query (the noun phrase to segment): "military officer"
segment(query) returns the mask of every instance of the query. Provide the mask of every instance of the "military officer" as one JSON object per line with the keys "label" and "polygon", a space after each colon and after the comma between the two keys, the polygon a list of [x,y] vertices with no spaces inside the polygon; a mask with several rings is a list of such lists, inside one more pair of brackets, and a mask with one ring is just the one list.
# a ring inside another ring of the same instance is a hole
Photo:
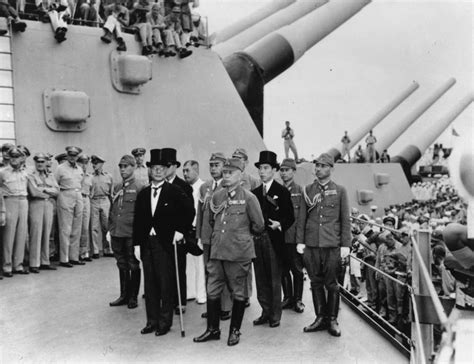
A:
{"label": "military officer", "polygon": [[59,193],[59,187],[53,175],[47,169],[47,155],[43,153],[38,153],[34,156],[35,168],[28,176],[29,210],[29,234],[30,238],[29,257],[29,269],[31,273],[39,273],[39,269],[48,270],[57,270],[50,265],[49,252],[49,240],[53,219],[53,202]]}
{"label": "military officer", "polygon": [[[261,183],[260,179],[248,174],[245,171],[242,174],[241,183],[244,188],[251,191],[252,190],[258,187]],[[244,163],[244,171],[247,166],[249,164],[247,151],[243,148],[238,148],[232,153],[232,158],[237,158],[243,161]]]}
{"label": "military officer", "polygon": [[[350,213],[346,189],[331,180],[331,174],[334,163],[333,156],[323,152],[315,161],[315,170],[317,179],[311,184],[306,186],[303,191],[307,208],[307,216],[305,230],[305,239],[304,262],[311,281],[312,295],[316,318],[312,324],[304,328],[304,332],[310,332],[327,329],[332,336],[340,336],[341,332],[337,322],[339,306],[339,290],[337,278],[341,269],[341,258],[345,259],[349,254],[352,239],[351,234]],[[327,290],[327,300],[325,290]]]}
{"label": "military officer", "polygon": [[128,308],[132,309],[137,307],[137,297],[140,285],[140,263],[136,257],[134,251],[134,247],[132,239],[133,233],[133,223],[135,206],[135,202],[138,194],[145,186],[136,180],[134,172],[136,165],[135,159],[130,155],[124,155],[120,160],[118,165],[122,179],[122,183],[117,184],[114,189],[112,204],[109,219],[109,225],[113,252],[116,259],[119,271],[120,291],[120,297],[114,301],[109,303],[110,306],[115,306],[128,305]]}
{"label": "military officer", "polygon": [[80,236],[79,260],[82,261],[91,262],[92,260],[90,256],[90,228],[91,206],[90,199],[92,187],[92,175],[86,170],[89,164],[90,158],[87,154],[81,154],[77,160],[77,164],[82,168],[84,175],[81,184],[81,192],[83,204],[82,216],[81,237]]}
{"label": "military officer", "polygon": [[[94,171],[92,178],[91,206],[92,243],[95,255],[99,250],[103,250],[104,257],[113,257],[112,248],[106,238],[108,227],[109,213],[113,191],[113,180],[111,175],[103,170],[103,166],[106,160],[96,155],[92,155],[91,160]],[[100,237],[102,241],[100,242]]]}
{"label": "military officer", "polygon": [[28,274],[29,272],[23,268],[23,263],[25,251],[28,213],[27,188],[27,173],[22,167],[22,161],[24,156],[18,148],[14,147],[9,150],[9,165],[0,170],[0,188],[5,200],[6,220],[2,235],[3,249],[3,271],[5,277],[12,277],[12,273],[21,274]]}
{"label": "military officer", "polygon": [[251,268],[251,260],[256,257],[252,234],[259,235],[264,231],[264,221],[260,207],[256,197],[241,186],[240,179],[244,169],[242,160],[235,158],[225,161],[223,188],[215,192],[206,207],[209,211],[212,228],[212,234],[209,260],[207,264],[208,277],[207,286],[207,329],[201,336],[194,338],[194,342],[202,342],[220,339],[219,318],[221,303],[220,297],[224,287],[228,285],[233,295],[233,301],[232,316],[227,344],[231,346],[238,344],[240,339],[240,329],[245,309],[245,301],[248,297],[247,282],[247,277]]}
{"label": "military officer", "polygon": [[285,254],[283,254],[283,261],[282,284],[284,298],[282,304],[282,309],[292,308],[298,313],[302,313],[305,307],[302,300],[304,278],[303,269],[304,231],[306,216],[306,208],[303,195],[302,187],[294,182],[294,176],[296,169],[296,161],[293,159],[284,159],[281,164],[280,169],[280,176],[285,186],[290,191],[294,212],[295,221],[285,233]]}
{"label": "military officer", "polygon": [[279,167],[276,154],[270,151],[261,151],[259,161],[254,164],[258,168],[262,184],[252,191],[257,197],[265,220],[265,231],[261,237],[255,239],[256,258],[254,262],[258,301],[262,308],[262,313],[260,317],[253,321],[253,325],[261,325],[267,323],[272,327],[279,327],[282,312],[281,295],[282,259],[285,247],[285,233],[295,221],[290,192],[283,186],[274,180],[274,176]]}
{"label": "military officer", "polygon": [[2,157],[2,161],[0,164],[0,168],[3,168],[9,166],[9,161],[10,159],[9,154],[9,150],[14,147],[14,145],[10,143],[6,143],[2,145],[1,149]]}
{"label": "military officer", "polygon": [[141,183],[141,184],[145,185],[149,184],[149,171],[147,167],[145,166],[144,161],[144,157],[147,149],[140,147],[136,148],[134,148],[131,152],[131,153],[135,158],[136,162],[136,166],[134,174],[135,174],[135,179]]}
{"label": "military officer", "polygon": [[58,166],[55,175],[56,179],[60,188],[60,192],[57,200],[58,216],[60,247],[60,266],[70,268],[76,265],[82,265],[86,263],[79,261],[79,249],[82,225],[83,199],[81,192],[82,188],[82,180],[84,176],[84,172],[77,164],[78,155],[83,151],[79,148],[74,146],[66,146],[67,162]]}
{"label": "military officer", "polygon": [[[223,167],[226,160],[224,154],[220,152],[216,152],[211,154],[209,161],[209,171],[212,179],[205,182],[200,188],[199,201],[197,210],[196,225],[196,235],[199,240],[203,250],[204,265],[206,267],[209,260],[212,230],[212,226],[210,224],[210,210],[207,208],[214,193],[221,189],[222,189],[223,173]],[[232,304],[231,295],[227,286],[224,286],[221,296],[220,316],[222,321],[230,319]],[[207,312],[202,314],[202,318],[207,318]],[[206,269],[206,277],[208,275]]]}

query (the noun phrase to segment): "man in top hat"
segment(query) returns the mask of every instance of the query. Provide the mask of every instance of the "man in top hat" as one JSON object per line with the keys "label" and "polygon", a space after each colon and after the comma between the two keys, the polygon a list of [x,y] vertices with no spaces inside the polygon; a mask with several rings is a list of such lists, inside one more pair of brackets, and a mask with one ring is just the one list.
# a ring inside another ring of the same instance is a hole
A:
{"label": "man in top hat", "polygon": [[113,257],[112,249],[109,242],[106,238],[108,227],[109,214],[114,185],[112,176],[108,173],[103,171],[104,159],[96,155],[92,155],[91,158],[92,166],[94,171],[92,177],[91,208],[92,246],[93,244],[94,254],[98,253],[99,250],[103,250],[104,257],[105,256]]}
{"label": "man in top hat", "polygon": [[[210,256],[210,251],[211,237],[213,228],[210,223],[210,210],[208,207],[213,195],[218,191],[223,188],[222,184],[223,180],[223,168],[226,161],[224,154],[220,152],[216,152],[211,154],[209,161],[209,171],[212,179],[205,182],[200,188],[199,201],[197,210],[196,227],[196,235],[200,242],[203,248],[203,252],[204,266],[206,267]],[[224,286],[220,299],[221,303],[220,308],[220,317],[224,320],[230,319],[230,313],[232,306],[232,300],[230,292],[227,286]],[[202,314],[202,318],[207,318],[207,312]],[[206,268],[206,280],[208,276]]]}
{"label": "man in top hat", "polygon": [[113,195],[112,204],[110,212],[109,224],[112,247],[119,271],[120,291],[120,296],[114,301],[109,303],[110,307],[128,305],[128,308],[132,309],[137,307],[137,297],[139,292],[141,271],[140,270],[140,263],[136,257],[134,251],[134,246],[132,238],[133,234],[133,227],[135,204],[138,194],[145,186],[136,180],[134,172],[135,171],[136,161],[131,155],[124,155],[120,160],[118,165],[122,179],[121,183],[116,184]]}
{"label": "man in top hat", "polygon": [[248,297],[247,282],[252,260],[256,257],[255,248],[252,235],[261,235],[264,230],[264,221],[260,207],[256,197],[241,186],[240,179],[243,169],[243,162],[235,157],[225,161],[223,188],[215,191],[206,207],[211,220],[212,234],[209,259],[207,265],[208,276],[207,287],[207,329],[201,336],[194,338],[194,342],[203,342],[220,339],[220,328],[219,330],[221,303],[221,295],[225,286],[229,287],[232,292],[233,298],[232,316],[227,344],[231,346],[238,344],[240,337],[240,329],[245,309],[245,302]]}
{"label": "man in top hat", "polygon": [[[179,178],[176,174],[177,170],[182,164],[177,159],[177,153],[176,149],[170,148],[164,148],[160,150],[162,156],[167,163],[168,168],[167,169],[166,178],[167,182],[181,188],[188,198],[194,207],[193,188],[186,183],[183,179]],[[185,244],[185,240],[181,240],[178,245],[178,263],[180,287],[182,302],[182,307],[176,307],[176,314],[179,314],[179,309],[181,309],[183,313],[186,311],[187,291],[186,280],[186,256],[187,252]],[[186,229],[185,238],[193,229],[191,223]]]}
{"label": "man in top hat", "polygon": [[259,237],[255,239],[256,258],[254,262],[256,279],[257,297],[262,309],[262,313],[260,317],[253,321],[254,326],[269,323],[270,327],[279,327],[282,311],[281,285],[282,269],[282,259],[285,252],[285,233],[295,221],[293,207],[289,190],[274,180],[275,174],[279,167],[276,154],[270,151],[261,151],[259,161],[254,164],[258,169],[262,184],[251,192],[257,196],[265,222],[265,232]]}
{"label": "man in top hat", "polygon": [[298,313],[302,313],[305,307],[302,300],[304,278],[303,269],[304,231],[306,216],[306,208],[303,194],[302,187],[294,182],[294,177],[296,170],[296,163],[294,159],[284,159],[281,164],[280,169],[280,176],[291,195],[295,221],[285,233],[285,254],[283,254],[282,288],[284,296],[282,304],[282,309],[290,308],[295,310]]}
{"label": "man in top hat", "polygon": [[[307,216],[305,230],[305,239],[304,262],[311,281],[311,290],[315,312],[317,316],[312,324],[304,328],[304,332],[310,332],[327,329],[331,335],[339,337],[341,333],[337,321],[339,306],[339,290],[337,278],[341,269],[341,263],[349,254],[352,239],[351,235],[350,212],[346,189],[331,180],[331,175],[334,164],[333,156],[323,152],[315,161],[315,171],[317,179],[311,184],[306,186],[303,190],[307,209]],[[325,288],[328,294],[326,299]]]}
{"label": "man in top hat", "polygon": [[78,157],[77,164],[83,169],[84,175],[81,184],[81,192],[83,204],[81,232],[79,252],[79,262],[91,262],[92,260],[90,256],[90,232],[91,210],[91,206],[90,199],[92,188],[92,176],[87,170],[90,161],[90,157],[86,154],[82,154]]}
{"label": "man in top hat", "polygon": [[248,159],[248,155],[247,151],[243,148],[237,148],[232,155],[232,158],[237,158],[243,161],[244,163],[244,171],[242,174],[241,181],[241,185],[246,189],[251,191],[252,190],[256,188],[261,184],[261,180],[245,172],[245,169],[249,163]]}
{"label": "man in top hat", "polygon": [[29,210],[29,234],[30,238],[29,255],[29,269],[31,273],[39,273],[39,269],[52,270],[57,269],[50,265],[49,250],[49,241],[53,219],[53,201],[59,193],[59,187],[53,175],[47,169],[47,155],[43,153],[38,153],[34,156],[35,168],[28,176]]}
{"label": "man in top hat", "polygon": [[27,173],[22,167],[22,160],[24,156],[18,148],[14,147],[9,150],[9,165],[0,170],[0,190],[5,200],[6,220],[2,235],[3,249],[3,271],[5,277],[12,277],[12,273],[25,274],[30,273],[23,268],[23,262],[25,250],[28,213],[27,188]]}
{"label": "man in top hat", "polygon": [[85,263],[79,261],[79,250],[82,224],[83,200],[81,192],[84,173],[82,169],[77,164],[78,155],[83,151],[79,148],[74,146],[66,146],[67,162],[58,166],[55,174],[60,190],[57,201],[60,246],[60,266],[70,268],[74,265],[82,265]]}
{"label": "man in top hat", "polygon": [[176,302],[176,294],[174,256],[173,244],[183,239],[184,233],[191,224],[195,214],[194,207],[191,199],[178,187],[165,181],[168,170],[169,160],[165,159],[160,149],[154,149],[150,151],[151,157],[147,165],[150,169],[151,183],[139,193],[135,205],[133,228],[133,239],[134,245],[140,245],[140,253],[143,264],[145,285],[145,297],[147,320],[146,326],[140,331],[143,335],[154,331],[157,336],[166,335],[172,326],[173,312]]}
{"label": "man in top hat", "polygon": [[136,162],[136,166],[134,174],[135,176],[136,181],[145,186],[149,183],[149,171],[147,167],[145,166],[144,162],[146,150],[145,148],[138,147],[140,148],[134,148],[131,152],[131,153],[134,157]]}

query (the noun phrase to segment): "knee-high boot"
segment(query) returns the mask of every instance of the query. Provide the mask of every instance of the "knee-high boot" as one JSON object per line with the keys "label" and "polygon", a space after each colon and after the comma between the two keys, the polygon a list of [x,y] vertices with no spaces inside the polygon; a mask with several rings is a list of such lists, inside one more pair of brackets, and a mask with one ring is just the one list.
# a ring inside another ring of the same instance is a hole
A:
{"label": "knee-high boot", "polygon": [[294,300],[295,304],[294,309],[297,313],[302,313],[304,310],[305,306],[302,301],[303,289],[304,282],[302,277],[300,278],[295,276],[294,281]]}
{"label": "knee-high boot", "polygon": [[294,303],[293,290],[291,276],[289,272],[285,273],[287,274],[283,274],[281,279],[283,292],[284,297],[282,303],[282,309],[286,309],[293,308]]}
{"label": "knee-high boot", "polygon": [[339,308],[339,304],[340,300],[338,291],[328,291],[328,307],[329,325],[328,332],[333,336],[337,336],[337,337],[341,335],[341,331],[338,325],[337,319]]}
{"label": "knee-high boot", "polygon": [[121,269],[119,270],[120,288],[120,297],[118,298],[114,301],[109,303],[109,305],[113,307],[116,306],[126,305],[128,302],[128,292],[129,282],[130,278],[128,270]]}
{"label": "knee-high boot", "polygon": [[212,340],[220,340],[220,331],[219,327],[220,323],[220,298],[211,300],[208,297],[207,302],[207,328],[205,332],[198,337],[194,337],[193,341],[198,343],[207,341]]}
{"label": "knee-high boot", "polygon": [[230,325],[228,341],[227,342],[228,346],[233,346],[239,343],[240,337],[240,329],[244,314],[245,310],[245,301],[233,299],[232,317]]}
{"label": "knee-high boot", "polygon": [[139,290],[141,277],[141,270],[139,269],[137,270],[132,270],[131,273],[129,287],[129,292],[128,307],[129,309],[133,309],[137,307],[138,306],[137,302],[137,298]]}
{"label": "knee-high boot", "polygon": [[322,287],[317,288],[313,287],[311,292],[312,292],[313,303],[316,316],[316,318],[314,322],[308,326],[304,328],[303,332],[312,332],[317,331],[324,330],[328,328],[328,323],[326,309],[326,300],[324,288]]}

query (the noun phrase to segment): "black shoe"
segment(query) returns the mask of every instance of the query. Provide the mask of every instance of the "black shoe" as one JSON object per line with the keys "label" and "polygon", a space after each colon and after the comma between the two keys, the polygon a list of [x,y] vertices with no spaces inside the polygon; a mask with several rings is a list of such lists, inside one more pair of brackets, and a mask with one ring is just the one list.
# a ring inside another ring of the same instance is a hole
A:
{"label": "black shoe", "polygon": [[155,333],[155,336],[162,336],[167,334],[170,330],[170,328],[169,327],[165,328],[157,329]]}
{"label": "black shoe", "polygon": [[293,309],[294,307],[294,302],[292,298],[291,297],[287,297],[286,299],[285,297],[281,304],[283,310],[284,309]]}
{"label": "black shoe", "polygon": [[75,265],[85,265],[86,263],[82,261],[80,261],[70,260],[70,264]]}
{"label": "black shoe", "polygon": [[39,270],[39,268],[35,267],[30,267],[29,270],[30,274],[31,273],[37,274],[40,273]]}
{"label": "black shoe", "polygon": [[294,306],[294,311],[298,313],[303,313],[304,311],[305,306],[302,302],[301,300],[297,300]]}
{"label": "black shoe", "polygon": [[61,262],[60,261],[59,266],[68,268],[72,268],[73,266],[74,265],[69,262]]}
{"label": "black shoe", "polygon": [[114,257],[114,254],[112,253],[104,253],[104,255],[102,256],[107,257]]}
{"label": "black shoe", "polygon": [[55,33],[55,39],[56,39],[58,43],[60,43],[66,40],[66,35],[67,29],[65,28],[57,28],[56,32]]}
{"label": "black shoe", "polygon": [[240,340],[240,336],[241,334],[239,330],[235,328],[231,328],[230,331],[227,343],[228,346],[233,346],[238,344]]}
{"label": "black shoe", "polygon": [[253,321],[253,325],[255,325],[256,326],[265,324],[269,322],[269,318],[268,317],[261,315],[263,316],[261,316]]}
{"label": "black shoe", "polygon": [[328,329],[329,326],[326,318],[322,316],[318,316],[313,323],[303,329],[304,332],[314,332]]}
{"label": "black shoe", "polygon": [[141,330],[141,334],[148,334],[154,332],[156,330],[155,327],[149,324],[148,324]]}
{"label": "black shoe", "polygon": [[341,331],[338,325],[336,318],[331,318],[329,323],[328,332],[333,336],[337,337],[341,336]]}
{"label": "black shoe", "polygon": [[208,314],[209,313],[205,312],[201,314],[201,318],[207,318],[208,316]]}
{"label": "black shoe", "polygon": [[39,269],[42,270],[56,270],[58,269],[50,265],[40,265]]}
{"label": "black shoe", "polygon": [[89,257],[85,257],[81,259],[82,261],[87,262],[92,262],[92,259]]}
{"label": "black shoe", "polygon": [[231,312],[229,311],[221,311],[220,314],[220,320],[225,321],[230,319],[231,317]]}
{"label": "black shoe", "polygon": [[93,254],[92,257],[92,259],[99,259],[100,257],[100,255],[98,254]]}
{"label": "black shoe", "polygon": [[104,29],[105,33],[100,39],[105,43],[107,44],[111,43],[112,39],[112,34],[106,29]]}
{"label": "black shoe", "polygon": [[179,51],[179,58],[183,59],[191,55],[193,51],[183,48]]}
{"label": "black shoe", "polygon": [[25,275],[29,274],[29,271],[28,271],[24,269],[23,270],[13,271],[13,274],[18,274]]}
{"label": "black shoe", "polygon": [[272,328],[274,328],[280,326],[280,321],[278,320],[272,321],[274,320],[270,320],[269,326]]}
{"label": "black shoe", "polygon": [[129,309],[133,309],[137,307],[138,307],[138,305],[136,297],[131,297],[128,302],[127,308],[128,307]]}
{"label": "black shoe", "polygon": [[59,255],[56,254],[50,257],[50,261],[57,262],[59,261]]}
{"label": "black shoe", "polygon": [[[185,314],[186,310],[186,306],[181,306],[181,312],[183,314]],[[178,307],[176,307],[175,310],[175,314],[178,315],[180,314],[180,308]]]}
{"label": "black shoe", "polygon": [[5,272],[4,271],[3,276],[7,278],[12,278],[13,276],[12,272]]}
{"label": "black shoe", "polygon": [[220,340],[220,335],[221,331],[218,329],[212,329],[208,328],[203,334],[198,337],[193,338],[193,341],[197,343],[204,342],[212,340]]}
{"label": "black shoe", "polygon": [[19,21],[14,21],[11,23],[13,31],[17,31],[24,32],[27,26],[26,23]]}
{"label": "black shoe", "polygon": [[[119,44],[117,48],[116,49],[117,51],[122,52],[126,52],[127,50],[127,48],[125,42],[122,40],[118,40],[119,42]],[[105,253],[104,256],[106,256]]]}

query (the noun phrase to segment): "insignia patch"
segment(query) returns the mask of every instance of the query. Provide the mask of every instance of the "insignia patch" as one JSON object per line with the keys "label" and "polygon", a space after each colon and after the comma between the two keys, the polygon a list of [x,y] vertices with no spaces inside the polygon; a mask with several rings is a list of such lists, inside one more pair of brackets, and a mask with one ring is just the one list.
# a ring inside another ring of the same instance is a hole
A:
{"label": "insignia patch", "polygon": [[335,190],[328,190],[326,191],[325,192],[325,196],[336,195],[337,195],[337,191]]}
{"label": "insignia patch", "polygon": [[291,197],[298,197],[302,195],[301,193],[293,193],[292,192]]}
{"label": "insignia patch", "polygon": [[229,200],[229,205],[244,205],[246,203],[245,200]]}
{"label": "insignia patch", "polygon": [[129,193],[134,193],[138,192],[134,189],[129,189],[131,190],[127,190],[124,192]]}

